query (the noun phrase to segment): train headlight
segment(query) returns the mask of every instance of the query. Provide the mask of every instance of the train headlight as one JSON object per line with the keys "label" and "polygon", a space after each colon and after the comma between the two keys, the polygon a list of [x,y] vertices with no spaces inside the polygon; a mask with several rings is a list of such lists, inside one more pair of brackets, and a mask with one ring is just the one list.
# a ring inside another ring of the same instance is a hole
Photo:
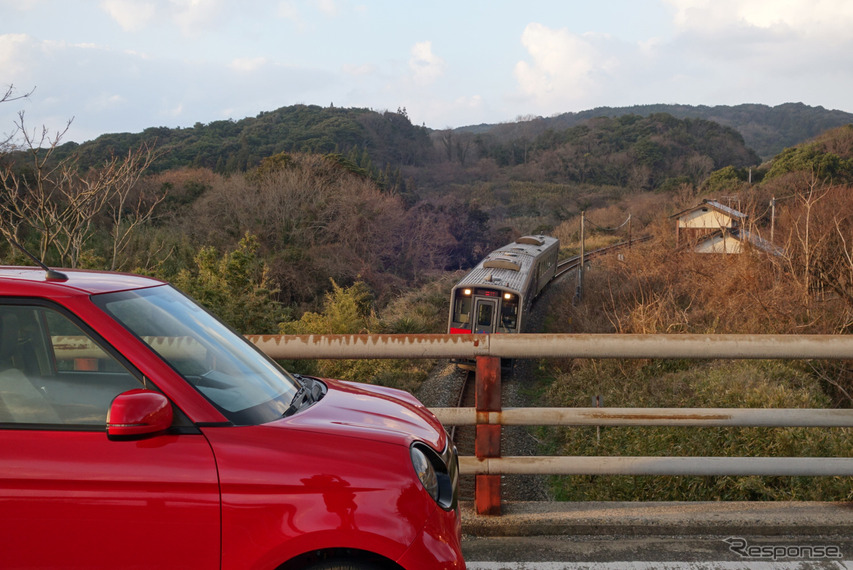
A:
{"label": "train headlight", "polygon": [[463,290],[463,294],[467,296],[470,296],[472,293],[472,289],[468,288],[467,288]]}
{"label": "train headlight", "polygon": [[504,294],[503,298],[508,301],[512,299],[513,297],[513,295],[509,293],[504,293]]}

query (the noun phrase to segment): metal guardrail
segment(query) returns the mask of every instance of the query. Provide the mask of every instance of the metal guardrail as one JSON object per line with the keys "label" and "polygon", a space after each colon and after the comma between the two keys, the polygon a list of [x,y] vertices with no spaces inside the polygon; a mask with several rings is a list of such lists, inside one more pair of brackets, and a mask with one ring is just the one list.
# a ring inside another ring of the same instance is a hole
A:
{"label": "metal guardrail", "polygon": [[407,334],[395,335],[369,334],[365,335],[249,335],[249,339],[264,352],[275,359],[352,359],[375,358],[416,358],[433,359],[490,356],[505,358],[637,358],[756,359],[853,359],[853,336],[843,335],[696,335],[538,334],[488,335]]}
{"label": "metal guardrail", "polygon": [[753,408],[550,408],[506,408],[496,412],[479,412],[474,408],[430,408],[443,424],[460,426],[468,425],[541,426],[635,426],[752,427],[853,427],[853,409]]}
{"label": "metal guardrail", "polygon": [[853,336],[833,335],[662,335],[544,334],[482,335],[258,335],[248,337],[264,352],[276,359],[423,358],[432,359],[477,357],[477,408],[437,408],[432,410],[445,425],[476,425],[476,457],[460,457],[460,473],[476,475],[475,506],[479,514],[500,514],[500,475],[505,474],[619,475],[751,475],[786,476],[853,475],[853,458],[743,457],[500,457],[501,425],[668,425],[693,426],[838,427],[853,427],[853,410],[779,409],[582,408],[502,408],[500,401],[500,358],[681,358],[704,359],[830,359],[853,360]]}
{"label": "metal guardrail", "polygon": [[607,475],[710,476],[853,476],[853,458],[761,457],[699,457],[573,456],[517,456],[492,458],[460,457],[460,470],[463,474],[488,475],[527,474],[558,475]]}

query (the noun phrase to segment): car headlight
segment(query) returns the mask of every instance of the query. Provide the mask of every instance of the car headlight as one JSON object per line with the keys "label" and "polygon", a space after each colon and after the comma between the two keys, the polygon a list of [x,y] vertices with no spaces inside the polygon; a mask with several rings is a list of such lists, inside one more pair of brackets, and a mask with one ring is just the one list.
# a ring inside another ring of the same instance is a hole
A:
{"label": "car headlight", "polygon": [[457,508],[458,500],[458,462],[456,448],[449,442],[441,453],[436,452],[433,448],[422,442],[415,442],[410,449],[410,453],[413,466],[418,478],[426,491],[443,510],[452,510]]}
{"label": "car headlight", "polygon": [[432,462],[427,456],[425,451],[419,446],[412,446],[410,452],[413,465],[416,473],[420,481],[430,496],[437,502],[439,501],[439,482],[435,467]]}

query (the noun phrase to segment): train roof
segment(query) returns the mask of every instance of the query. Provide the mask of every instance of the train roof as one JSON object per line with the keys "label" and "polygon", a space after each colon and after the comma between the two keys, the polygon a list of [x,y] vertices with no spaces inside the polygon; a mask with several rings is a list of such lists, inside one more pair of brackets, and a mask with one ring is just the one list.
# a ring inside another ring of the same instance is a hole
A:
{"label": "train roof", "polygon": [[544,253],[555,247],[559,247],[559,240],[553,237],[541,235],[525,236],[490,253],[457,283],[456,287],[491,287],[519,292],[523,291],[537,259]]}

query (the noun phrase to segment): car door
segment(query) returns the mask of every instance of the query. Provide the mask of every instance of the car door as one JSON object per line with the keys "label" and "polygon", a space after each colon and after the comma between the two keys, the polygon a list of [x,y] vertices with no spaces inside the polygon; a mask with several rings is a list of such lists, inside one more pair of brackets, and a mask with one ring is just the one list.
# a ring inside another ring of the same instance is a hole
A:
{"label": "car door", "polygon": [[63,311],[43,303],[0,303],[0,546],[2,568],[219,568],[220,556],[219,488],[213,454],[207,441],[175,408],[176,422],[165,434],[132,441],[110,441],[106,434],[106,415],[113,396],[134,388],[156,389],[101,340]]}

